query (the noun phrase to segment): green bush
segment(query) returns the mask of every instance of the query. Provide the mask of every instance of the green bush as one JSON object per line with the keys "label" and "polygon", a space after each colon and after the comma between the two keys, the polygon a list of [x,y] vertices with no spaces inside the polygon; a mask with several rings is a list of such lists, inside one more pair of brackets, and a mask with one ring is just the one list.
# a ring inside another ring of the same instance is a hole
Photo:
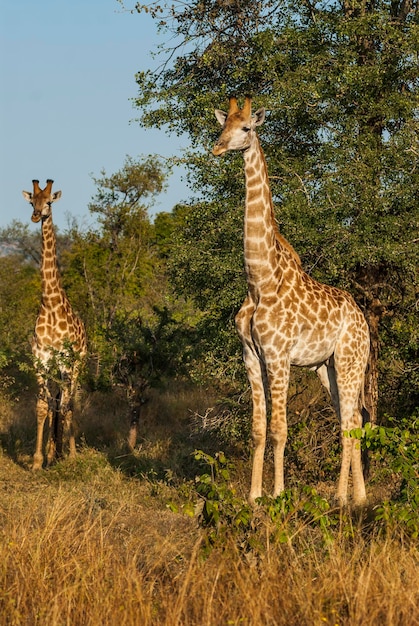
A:
{"label": "green bush", "polygon": [[415,538],[419,537],[419,413],[415,412],[410,419],[404,418],[397,423],[394,418],[388,418],[388,426],[373,427],[367,423],[364,428],[351,431],[348,435],[361,439],[362,446],[373,453],[376,462],[399,477],[399,486],[398,493],[390,500],[385,501],[375,509],[375,519],[391,530],[395,524],[399,524],[402,530],[411,537]]}

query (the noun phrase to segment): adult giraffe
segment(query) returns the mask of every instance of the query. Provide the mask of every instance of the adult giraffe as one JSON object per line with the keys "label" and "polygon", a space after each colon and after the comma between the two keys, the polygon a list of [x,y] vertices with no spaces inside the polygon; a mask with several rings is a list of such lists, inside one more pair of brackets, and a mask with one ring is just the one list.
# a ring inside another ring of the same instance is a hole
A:
{"label": "adult giraffe", "polygon": [[[247,97],[243,109],[239,109],[236,98],[230,98],[229,111],[215,110],[215,116],[224,129],[213,149],[213,154],[219,156],[230,150],[242,151],[244,158],[246,185],[246,198],[244,228],[244,256],[248,287],[248,294],[236,318],[236,328],[243,344],[243,357],[252,391],[253,407],[252,433],[254,442],[254,454],[250,494],[249,499],[253,502],[262,495],[262,478],[267,425],[266,403],[269,392],[271,397],[271,434],[273,442],[275,470],[274,475],[274,497],[284,490],[283,456],[287,437],[286,402],[291,365],[306,366],[317,372],[323,385],[327,388],[340,421],[342,432],[362,426],[360,397],[363,398],[364,375],[368,357],[370,343],[367,323],[352,297],[344,291],[318,282],[303,271],[298,254],[280,234],[276,225],[266,163],[255,129],[264,122],[265,108],[260,108],[252,116],[251,99]],[[341,506],[347,502],[349,471],[352,470],[354,504],[363,504],[366,499],[359,440],[342,436],[342,459],[336,497]]]}
{"label": "adult giraffe", "polygon": [[[33,192],[22,191],[23,197],[33,206],[32,222],[42,222],[42,248],[41,267],[42,289],[41,304],[32,341],[32,350],[35,360],[39,390],[36,407],[37,427],[37,437],[33,465],[34,470],[41,468],[44,460],[43,449],[43,433],[45,421],[48,416],[49,430],[47,448],[47,464],[62,455],[63,437],[68,434],[69,439],[70,457],[76,454],[74,431],[72,422],[73,412],[73,403],[81,361],[87,353],[85,330],[83,324],[73,310],[62,286],[57,263],[55,234],[52,219],[52,203],[61,197],[61,191],[52,192],[52,180],[48,178],[46,186],[43,190],[39,187],[39,180],[33,180]],[[54,361],[59,369],[61,380],[57,391],[52,380],[51,371]]]}

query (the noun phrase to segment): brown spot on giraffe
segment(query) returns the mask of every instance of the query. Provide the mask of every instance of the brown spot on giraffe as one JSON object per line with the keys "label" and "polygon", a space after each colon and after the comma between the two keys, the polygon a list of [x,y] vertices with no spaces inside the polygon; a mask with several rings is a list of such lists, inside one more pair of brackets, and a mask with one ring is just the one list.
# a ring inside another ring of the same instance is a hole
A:
{"label": "brown spot on giraffe", "polygon": [[[35,326],[32,347],[39,388],[37,403],[37,438],[33,464],[33,469],[41,469],[44,460],[43,447],[44,422],[48,419],[49,432],[47,446],[47,460],[48,464],[62,454],[63,437],[68,434],[70,451],[70,456],[74,456],[76,451],[72,419],[73,411],[72,406],[77,390],[77,383],[81,362],[87,351],[85,330],[82,321],[74,312],[62,286],[56,258],[56,238],[52,220],[51,205],[61,197],[61,191],[52,192],[53,181],[49,178],[44,189],[39,188],[39,180],[33,180],[33,192],[22,191],[23,196],[33,207],[32,222],[42,222],[42,245],[41,268],[42,287],[41,304]],[[59,404],[57,410],[55,389],[50,375],[51,360],[55,355],[62,380],[59,390]]]}
{"label": "brown spot on giraffe", "polygon": [[[274,495],[279,495],[284,489],[283,456],[287,436],[286,407],[290,365],[306,366],[317,371],[322,383],[328,390],[340,421],[342,432],[362,424],[360,408],[363,396],[364,375],[370,346],[368,326],[361,312],[349,294],[314,280],[303,269],[297,253],[278,230],[275,219],[266,162],[256,131],[265,119],[265,111],[262,107],[252,115],[250,98],[246,98],[243,108],[239,109],[237,98],[230,98],[229,113],[216,109],[215,114],[223,129],[213,149],[213,155],[219,156],[230,150],[237,150],[243,153],[246,183],[246,198],[244,228],[244,256],[248,287],[248,294],[236,318],[236,327],[243,344],[243,356],[253,396],[253,413],[252,430],[254,442],[254,453],[250,494],[251,502],[262,495],[262,478],[267,426],[266,405],[263,377],[266,372],[271,396],[271,435],[273,440],[275,472]],[[366,499],[359,441],[342,436],[342,461],[336,496],[340,504],[347,502],[349,473],[352,469],[354,503],[361,505]]]}

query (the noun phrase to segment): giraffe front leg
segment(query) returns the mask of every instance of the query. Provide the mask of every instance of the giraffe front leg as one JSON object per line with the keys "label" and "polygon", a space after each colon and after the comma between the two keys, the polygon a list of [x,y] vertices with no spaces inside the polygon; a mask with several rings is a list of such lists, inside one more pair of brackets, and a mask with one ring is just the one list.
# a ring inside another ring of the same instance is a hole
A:
{"label": "giraffe front leg", "polygon": [[[273,494],[275,498],[284,491],[284,454],[287,437],[287,423],[286,408],[290,366],[285,361],[281,363],[275,362],[275,373],[270,372],[269,375],[272,411],[271,422],[271,433],[274,455],[274,490]],[[268,367],[268,373],[271,368]]]}
{"label": "giraffe front leg", "polygon": [[263,469],[266,440],[266,430],[267,426],[266,413],[266,404],[264,388],[253,380],[252,386],[253,413],[252,420],[252,434],[254,447],[252,473],[251,486],[249,497],[249,502],[254,503],[256,499],[262,496]]}
{"label": "giraffe front leg", "polygon": [[273,443],[274,457],[274,490],[273,494],[275,498],[284,491],[284,454],[287,437],[287,424],[285,410],[283,416],[271,424],[271,434]]}
{"label": "giraffe front leg", "polygon": [[246,345],[244,351],[244,360],[252,392],[252,435],[254,448],[253,455],[251,486],[249,497],[249,501],[252,505],[258,497],[262,496],[263,469],[266,440],[267,421],[266,408],[266,394],[262,369],[262,364],[255,351],[253,345]]}
{"label": "giraffe front leg", "polygon": [[266,440],[267,419],[266,412],[266,394],[263,365],[257,353],[250,330],[251,321],[255,308],[253,301],[248,295],[236,317],[236,327],[243,345],[243,358],[252,392],[252,434],[254,447],[253,456],[251,486],[249,496],[249,503],[254,504],[256,499],[262,496],[262,487],[264,456]]}
{"label": "giraffe front leg", "polygon": [[68,433],[69,449],[69,458],[75,459],[76,455],[75,430],[74,423],[74,418],[73,411],[74,410],[70,409],[67,414],[64,423],[65,432]]}

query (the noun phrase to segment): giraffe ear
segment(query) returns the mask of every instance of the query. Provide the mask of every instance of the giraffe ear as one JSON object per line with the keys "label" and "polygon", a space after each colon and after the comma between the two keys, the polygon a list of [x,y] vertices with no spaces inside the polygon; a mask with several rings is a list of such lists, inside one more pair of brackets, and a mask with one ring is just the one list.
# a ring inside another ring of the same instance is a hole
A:
{"label": "giraffe ear", "polygon": [[215,109],[215,114],[216,118],[222,127],[224,125],[228,115],[227,113],[221,110],[217,109]]}
{"label": "giraffe ear", "polygon": [[23,191],[22,190],[22,194],[25,200],[27,200],[29,203],[33,201],[32,200],[33,196],[31,192]]}
{"label": "giraffe ear", "polygon": [[265,119],[265,115],[266,111],[264,107],[262,107],[257,110],[254,114],[254,127],[262,125]]}
{"label": "giraffe ear", "polygon": [[53,200],[54,201],[58,201],[61,197],[62,193],[61,190],[59,191],[57,191],[52,194]]}

